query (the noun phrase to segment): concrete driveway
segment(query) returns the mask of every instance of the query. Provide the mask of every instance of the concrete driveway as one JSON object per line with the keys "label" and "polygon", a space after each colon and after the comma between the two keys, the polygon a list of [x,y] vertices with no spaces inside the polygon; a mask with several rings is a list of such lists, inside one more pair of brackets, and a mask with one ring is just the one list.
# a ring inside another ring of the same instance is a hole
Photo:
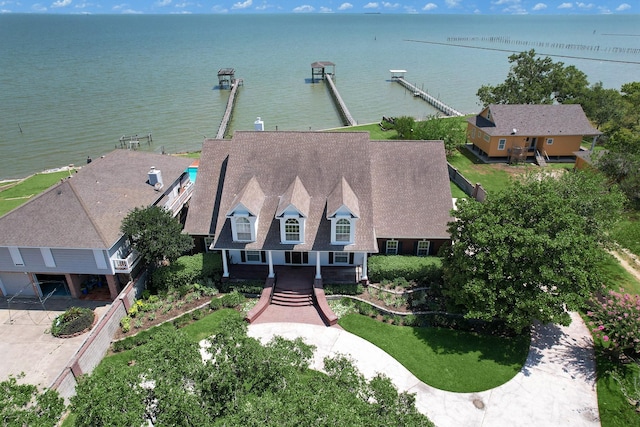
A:
{"label": "concrete driveway", "polygon": [[15,300],[10,305],[3,299],[0,303],[0,382],[8,379],[10,375],[17,376],[24,371],[25,377],[18,382],[38,385],[40,389],[49,387],[78,350],[87,337],[88,333],[72,338],[65,339],[53,337],[49,332],[53,319],[71,306],[79,306],[95,309],[97,318],[109,308],[109,302],[72,300],[64,297],[64,299],[49,299],[44,305],[45,310],[38,299],[25,299]]}

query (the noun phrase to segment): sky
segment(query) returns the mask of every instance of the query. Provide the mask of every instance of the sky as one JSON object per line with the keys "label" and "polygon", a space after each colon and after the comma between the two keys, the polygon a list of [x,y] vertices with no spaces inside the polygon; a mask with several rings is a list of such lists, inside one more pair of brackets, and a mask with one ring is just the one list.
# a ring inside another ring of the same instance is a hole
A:
{"label": "sky", "polygon": [[127,3],[120,0],[43,0],[0,0],[0,13],[81,14],[231,14],[254,13],[402,13],[425,14],[554,14],[640,14],[640,0],[594,0],[588,1],[544,0],[342,0],[131,0]]}

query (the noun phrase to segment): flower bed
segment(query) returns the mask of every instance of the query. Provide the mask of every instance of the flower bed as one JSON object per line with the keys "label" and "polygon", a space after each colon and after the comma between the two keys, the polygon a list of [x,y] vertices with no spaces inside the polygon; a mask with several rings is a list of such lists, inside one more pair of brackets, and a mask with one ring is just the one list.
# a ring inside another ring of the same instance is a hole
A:
{"label": "flower bed", "polygon": [[95,320],[95,315],[92,309],[79,307],[71,307],[53,320],[51,330],[52,335],[61,338],[71,338],[83,334],[92,328]]}

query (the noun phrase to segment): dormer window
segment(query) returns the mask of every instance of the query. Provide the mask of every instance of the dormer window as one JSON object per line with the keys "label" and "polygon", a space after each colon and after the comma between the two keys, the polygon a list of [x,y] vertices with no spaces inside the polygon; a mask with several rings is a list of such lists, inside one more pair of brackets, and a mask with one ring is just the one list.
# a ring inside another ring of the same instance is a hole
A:
{"label": "dormer window", "polygon": [[252,239],[251,225],[249,220],[244,217],[240,217],[235,219],[236,227],[236,234],[237,240],[242,241],[251,241]]}
{"label": "dormer window", "polygon": [[335,240],[338,242],[351,242],[351,223],[348,219],[342,218],[337,221],[336,224]]}
{"label": "dormer window", "polygon": [[285,221],[285,240],[288,241],[296,241],[294,242],[300,241],[300,224],[298,220],[294,218],[290,218]]}
{"label": "dormer window", "polygon": [[257,218],[252,216],[241,215],[237,215],[230,218],[232,231],[233,241],[240,242],[251,242],[256,240],[256,232],[255,234]]}

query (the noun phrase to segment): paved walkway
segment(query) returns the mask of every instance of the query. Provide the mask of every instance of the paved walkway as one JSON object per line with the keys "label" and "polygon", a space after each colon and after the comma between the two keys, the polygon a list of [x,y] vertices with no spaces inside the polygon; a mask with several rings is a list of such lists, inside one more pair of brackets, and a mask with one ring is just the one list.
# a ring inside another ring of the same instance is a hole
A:
{"label": "paved walkway", "polygon": [[58,299],[52,298],[45,303],[45,311],[37,299],[28,299],[16,300],[10,305],[5,301],[0,301],[0,354],[2,358],[0,365],[0,381],[6,380],[10,375],[17,376],[24,371],[25,377],[19,382],[37,385],[41,388],[50,387],[59,374],[78,350],[89,334],[85,334],[72,338],[63,339],[52,336],[49,331],[51,327],[53,320],[71,306],[80,306],[95,309],[96,317],[100,316],[108,307],[110,302],[84,301],[65,298]]}
{"label": "paved walkway", "polygon": [[366,341],[341,329],[300,323],[271,323],[253,324],[249,326],[249,335],[266,342],[276,335],[291,339],[302,337],[306,343],[317,346],[311,368],[321,370],[324,358],[339,353],[349,355],[363,374],[369,378],[380,372],[389,376],[399,390],[416,394],[416,405],[419,411],[425,414],[439,427],[535,427],[544,426],[573,427],[593,427],[600,426],[595,385],[595,364],[590,333],[579,315],[572,313],[572,324],[568,327],[553,325],[536,325],[533,330],[531,347],[524,367],[511,381],[499,387],[479,393],[456,393],[439,390],[422,383],[388,354]]}

